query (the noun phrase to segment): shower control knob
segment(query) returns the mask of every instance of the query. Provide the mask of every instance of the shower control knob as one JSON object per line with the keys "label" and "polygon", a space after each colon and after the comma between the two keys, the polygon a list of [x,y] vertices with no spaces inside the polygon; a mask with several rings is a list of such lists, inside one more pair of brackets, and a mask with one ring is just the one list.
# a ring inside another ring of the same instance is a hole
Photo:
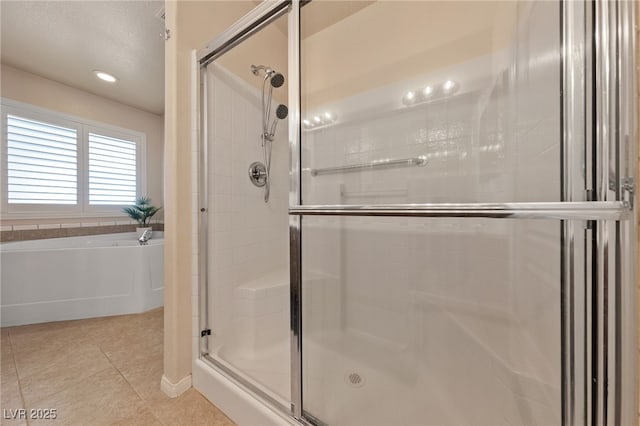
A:
{"label": "shower control knob", "polygon": [[267,179],[267,173],[266,168],[264,164],[260,162],[255,162],[250,165],[248,172],[251,181],[254,185],[258,187],[262,187],[266,185]]}

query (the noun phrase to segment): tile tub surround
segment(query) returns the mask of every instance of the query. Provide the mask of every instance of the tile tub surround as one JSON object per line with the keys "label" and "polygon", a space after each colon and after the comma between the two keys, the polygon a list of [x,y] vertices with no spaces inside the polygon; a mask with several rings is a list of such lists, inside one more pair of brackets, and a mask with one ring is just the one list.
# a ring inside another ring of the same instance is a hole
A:
{"label": "tile tub surround", "polygon": [[[1,329],[1,396],[0,409],[57,408],[57,424],[126,425],[211,425],[229,426],[233,424],[224,414],[193,389],[174,399],[166,397],[160,389],[163,360],[163,320],[164,310],[160,308],[141,314],[49,323]],[[2,425],[27,425],[25,421],[3,420]],[[49,422],[33,420],[28,424],[45,424]],[[41,345],[46,340],[49,344]]]}
{"label": "tile tub surround", "polygon": [[[72,227],[64,226],[67,224],[13,225],[3,226],[3,230],[0,233],[0,242],[9,242],[30,240],[56,238],[74,237],[81,236],[106,234],[130,232],[135,232],[137,225],[131,224],[109,225],[103,225],[99,222],[96,223],[76,224]],[[152,226],[153,231],[164,231],[164,223],[153,223]]]}

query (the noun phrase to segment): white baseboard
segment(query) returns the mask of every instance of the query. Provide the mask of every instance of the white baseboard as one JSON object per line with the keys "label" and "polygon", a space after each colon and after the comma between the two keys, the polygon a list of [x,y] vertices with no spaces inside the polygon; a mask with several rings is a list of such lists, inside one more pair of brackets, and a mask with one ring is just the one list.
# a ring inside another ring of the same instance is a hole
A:
{"label": "white baseboard", "polygon": [[163,375],[161,381],[161,389],[169,398],[174,398],[180,395],[188,390],[192,385],[192,376],[188,375],[176,383],[172,383],[167,377]]}

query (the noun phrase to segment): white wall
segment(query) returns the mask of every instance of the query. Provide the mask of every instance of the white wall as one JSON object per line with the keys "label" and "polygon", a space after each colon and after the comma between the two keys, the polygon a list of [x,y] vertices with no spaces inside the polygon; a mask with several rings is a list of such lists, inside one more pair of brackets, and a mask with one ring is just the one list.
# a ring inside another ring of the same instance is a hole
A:
{"label": "white wall", "polygon": [[[163,116],[137,109],[30,73],[2,64],[1,69],[1,92],[3,97],[9,99],[62,113],[76,116],[110,125],[145,133],[147,142],[147,193],[152,199],[155,205],[163,205],[164,201],[163,193],[164,189],[163,180],[163,157],[164,141],[163,126],[164,120]],[[82,217],[52,220],[42,219],[28,221],[24,220],[2,220],[3,225],[26,223],[49,223],[80,222]],[[156,217],[162,218],[162,209]],[[127,219],[123,214],[119,219]]]}

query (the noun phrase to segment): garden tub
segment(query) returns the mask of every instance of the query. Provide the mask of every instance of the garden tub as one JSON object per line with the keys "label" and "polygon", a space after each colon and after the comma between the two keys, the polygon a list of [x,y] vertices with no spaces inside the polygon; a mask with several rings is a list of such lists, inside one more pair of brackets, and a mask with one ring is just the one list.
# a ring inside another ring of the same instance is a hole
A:
{"label": "garden tub", "polygon": [[7,326],[144,312],[163,305],[163,232],[154,232],[147,245],[139,245],[135,233],[125,233],[0,243],[0,275],[1,279],[0,320],[3,327]]}

